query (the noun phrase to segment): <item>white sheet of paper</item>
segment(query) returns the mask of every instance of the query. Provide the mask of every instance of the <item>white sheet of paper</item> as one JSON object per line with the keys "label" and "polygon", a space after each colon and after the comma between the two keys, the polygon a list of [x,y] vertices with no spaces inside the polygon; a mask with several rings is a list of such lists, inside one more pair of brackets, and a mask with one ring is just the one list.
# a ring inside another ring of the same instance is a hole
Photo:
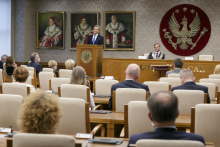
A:
{"label": "white sheet of paper", "polygon": [[193,57],[185,57],[185,60],[193,60]]}
{"label": "white sheet of paper", "polygon": [[88,134],[78,133],[76,134],[76,138],[88,138],[89,139],[91,135],[92,134]]}
{"label": "white sheet of paper", "polygon": [[2,129],[4,130],[1,131],[0,132],[5,133],[10,133],[11,132],[11,128],[4,128],[6,129],[0,128],[0,130]]}
{"label": "white sheet of paper", "polygon": [[105,76],[105,79],[110,80],[114,80],[114,77],[112,76]]}
{"label": "white sheet of paper", "polygon": [[147,57],[145,56],[138,56],[138,59],[147,59]]}

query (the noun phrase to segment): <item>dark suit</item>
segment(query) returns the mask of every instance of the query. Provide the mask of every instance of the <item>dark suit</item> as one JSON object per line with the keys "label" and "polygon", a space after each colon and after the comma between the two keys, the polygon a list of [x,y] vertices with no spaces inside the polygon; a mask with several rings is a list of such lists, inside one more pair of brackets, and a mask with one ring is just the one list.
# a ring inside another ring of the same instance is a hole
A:
{"label": "dark suit", "polygon": [[[153,52],[151,52],[148,57],[148,59],[156,59],[156,55],[155,54],[155,58],[153,58],[152,53]],[[163,57],[161,54],[161,51],[159,55],[158,54],[158,58],[159,60],[161,55],[162,56],[161,60],[162,59],[165,59],[165,54],[163,54]]]}
{"label": "dark suit", "polygon": [[136,144],[137,141],[141,139],[157,139],[174,140],[186,140],[201,141],[204,145],[205,143],[204,138],[201,136],[196,134],[183,132],[184,131],[178,131],[174,128],[157,128],[153,131],[155,132],[146,132],[132,135],[129,140],[129,142],[128,147],[129,147],[129,144]]}
{"label": "dark suit", "polygon": [[192,81],[188,81],[190,82],[186,82],[182,85],[178,86],[172,88],[172,91],[177,90],[182,90],[180,89],[187,90],[201,90],[205,92],[203,93],[207,93],[207,103],[210,103],[210,98],[208,92],[208,88],[206,86],[198,85],[194,82]]}
{"label": "dark suit", "polygon": [[125,80],[125,81],[112,85],[111,90],[111,96],[109,100],[109,108],[111,111],[112,107],[112,92],[116,90],[118,88],[134,88],[145,89],[148,93],[149,91],[149,90],[148,86],[141,83],[137,82],[133,80]]}
{"label": "dark suit", "polygon": [[[103,45],[103,37],[100,35],[98,35],[96,39],[94,44],[97,45]],[[93,39],[93,35],[90,35],[88,38],[87,44],[93,44],[93,40],[91,39]]]}
{"label": "dark suit", "polygon": [[6,69],[7,76],[8,75],[13,75],[13,72],[15,68],[14,66],[8,66]]}
{"label": "dark suit", "polygon": [[34,67],[36,69],[36,73],[38,76],[38,73],[42,71],[42,65],[38,64],[40,63],[35,62],[31,62],[26,66],[30,67]]}
{"label": "dark suit", "polygon": [[3,63],[4,62],[0,61],[0,69],[4,70],[3,69]]}

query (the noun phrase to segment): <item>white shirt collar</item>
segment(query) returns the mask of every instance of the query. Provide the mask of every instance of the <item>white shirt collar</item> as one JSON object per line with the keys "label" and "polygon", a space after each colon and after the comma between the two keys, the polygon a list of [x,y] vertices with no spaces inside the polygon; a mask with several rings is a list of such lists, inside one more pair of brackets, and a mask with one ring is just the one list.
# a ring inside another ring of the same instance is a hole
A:
{"label": "white shirt collar", "polygon": [[[98,35],[99,34],[96,34],[95,39],[96,40]],[[93,34],[93,36],[92,41],[93,39],[95,34]]]}
{"label": "white shirt collar", "polygon": [[124,79],[127,80],[131,80],[136,81],[133,79]]}

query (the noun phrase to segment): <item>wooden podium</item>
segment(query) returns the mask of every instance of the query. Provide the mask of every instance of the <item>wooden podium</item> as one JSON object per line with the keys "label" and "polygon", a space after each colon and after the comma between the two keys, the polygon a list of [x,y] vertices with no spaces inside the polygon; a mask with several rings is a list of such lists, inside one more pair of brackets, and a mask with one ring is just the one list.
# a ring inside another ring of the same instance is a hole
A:
{"label": "wooden podium", "polygon": [[82,66],[85,70],[86,71],[86,75],[89,76],[94,77],[101,76],[102,72],[102,65],[103,49],[103,45],[88,45],[78,44],[77,47],[77,66]]}

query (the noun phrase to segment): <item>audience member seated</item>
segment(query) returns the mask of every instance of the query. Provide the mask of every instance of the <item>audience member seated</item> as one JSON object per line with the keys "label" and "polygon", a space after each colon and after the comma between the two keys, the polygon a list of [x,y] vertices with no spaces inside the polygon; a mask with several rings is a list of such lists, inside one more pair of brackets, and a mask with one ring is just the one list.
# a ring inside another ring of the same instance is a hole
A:
{"label": "audience member seated", "polygon": [[38,54],[39,53],[33,52],[30,56],[30,58],[31,62],[26,66],[30,67],[34,67],[36,69],[36,73],[38,76],[38,73],[42,71],[42,65],[41,65],[37,62],[40,62],[40,58]]}
{"label": "audience member seated", "polygon": [[220,65],[216,65],[215,69],[213,74],[220,74]]}
{"label": "audience member seated", "polygon": [[6,62],[6,71],[7,75],[13,75],[14,70],[17,66],[17,64],[15,62],[14,58],[10,56],[11,57],[7,57]]}
{"label": "audience member seated", "polygon": [[116,90],[118,88],[136,88],[145,89],[148,93],[149,91],[149,90],[148,86],[141,83],[135,81],[140,77],[140,67],[136,64],[130,64],[125,71],[125,75],[126,77],[125,81],[112,85],[111,90],[111,96],[109,100],[109,108],[111,111],[112,107],[112,92]]}
{"label": "audience member seated", "polygon": [[[84,69],[80,66],[75,66],[77,67],[73,68],[71,81],[70,84],[86,85],[87,84],[86,77],[86,73]],[[91,90],[90,93],[90,103],[92,109],[93,107],[94,109],[95,105],[92,94],[91,95]]]}
{"label": "audience member seated", "polygon": [[181,89],[190,90],[201,90],[205,92],[203,93],[207,93],[207,103],[210,103],[210,98],[208,92],[208,88],[206,86],[198,85],[193,81],[195,81],[195,77],[193,75],[192,71],[188,69],[183,69],[182,71],[181,69],[180,75],[180,79],[183,85],[178,86],[174,87],[171,89],[172,91],[177,90],[183,90]]}
{"label": "audience member seated", "polygon": [[39,90],[35,90],[37,91],[33,93],[26,98],[24,98],[23,104],[20,110],[18,118],[18,125],[21,129],[22,134],[23,133],[32,133],[51,134],[55,134],[58,126],[59,120],[62,115],[61,109],[60,108],[58,96],[54,95],[55,94],[47,93],[46,92]]}
{"label": "audience member seated", "polygon": [[73,70],[73,69],[75,65],[75,61],[71,59],[68,59],[65,63],[65,65],[66,69]]}
{"label": "audience member seated", "polygon": [[57,64],[58,63],[54,60],[50,60],[48,63],[48,67],[54,69],[56,76],[57,77],[58,77]]}
{"label": "audience member seated", "polygon": [[157,139],[178,140],[190,140],[201,141],[204,145],[205,143],[204,138],[201,136],[196,134],[179,131],[176,130],[175,124],[175,120],[178,116],[179,115],[178,106],[178,98],[171,92],[157,92],[148,98],[148,102],[147,104],[150,112],[149,112],[148,116],[152,123],[155,129],[153,132],[147,132],[131,135],[129,142],[128,147],[130,143],[131,144],[135,144],[138,140],[143,139]]}
{"label": "audience member seated", "polygon": [[4,66],[3,66],[6,61],[6,60],[8,56],[4,54],[4,55],[1,56],[0,67],[0,69],[4,70]]}
{"label": "audience member seated", "polygon": [[[19,67],[17,67],[14,71],[13,76],[15,80],[15,82],[21,83],[25,83],[27,79],[29,76],[29,72],[25,67],[21,66]],[[29,88],[30,86],[30,90],[31,94],[33,92],[35,92],[35,87],[33,85],[27,84],[26,84]]]}
{"label": "audience member seated", "polygon": [[174,61],[174,70],[170,71],[168,71],[167,70],[166,75],[171,74],[179,74],[183,65],[183,63],[182,59],[178,58],[177,57]]}

